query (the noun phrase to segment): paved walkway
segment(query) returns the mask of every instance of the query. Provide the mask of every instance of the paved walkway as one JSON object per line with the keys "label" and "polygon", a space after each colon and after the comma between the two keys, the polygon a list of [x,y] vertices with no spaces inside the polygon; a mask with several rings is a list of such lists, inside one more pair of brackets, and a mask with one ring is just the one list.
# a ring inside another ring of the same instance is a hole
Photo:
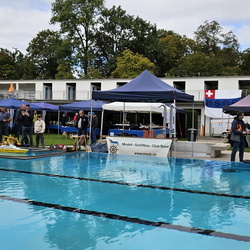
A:
{"label": "paved walkway", "polygon": [[[222,154],[219,156],[215,158],[211,158],[210,155],[204,154],[206,153],[186,152],[173,152],[173,157],[175,156],[178,158],[198,159],[208,160],[225,161],[230,161],[231,151],[232,150],[226,150],[221,152]],[[217,143],[222,143],[224,142],[222,138],[212,137],[202,137],[200,135],[197,139],[197,142]],[[244,155],[244,159],[246,160],[250,160],[250,154],[249,152],[245,152]],[[236,158],[236,162],[239,162],[239,155],[237,151]]]}

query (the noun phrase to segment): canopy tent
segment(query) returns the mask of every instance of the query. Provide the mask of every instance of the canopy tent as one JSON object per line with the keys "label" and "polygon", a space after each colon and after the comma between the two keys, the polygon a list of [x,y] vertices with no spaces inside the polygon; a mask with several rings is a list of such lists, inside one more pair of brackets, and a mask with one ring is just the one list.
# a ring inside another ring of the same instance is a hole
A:
{"label": "canopy tent", "polygon": [[[104,104],[102,108],[103,108],[101,124],[101,133],[102,135],[103,124],[104,110],[115,111],[119,111],[135,113],[146,113],[144,112],[150,113],[150,126],[152,122],[152,118],[151,114],[154,113],[159,113],[164,114],[164,113],[164,111],[167,112],[166,108],[170,113],[170,108],[165,106],[163,103],[143,103],[131,102],[127,103],[123,102],[112,102],[114,103]],[[166,123],[166,120],[164,119],[165,121],[164,122]],[[166,116],[164,115],[164,117],[165,118]]]}
{"label": "canopy tent", "polygon": [[[135,112],[141,113],[145,112],[162,113],[164,112],[164,108],[160,105],[163,105],[163,103],[142,103],[133,102],[129,103],[125,103],[125,111],[128,112],[132,112],[137,113]],[[124,103],[122,102],[112,102],[114,103],[104,104],[103,106],[103,110],[118,111],[123,111],[124,109]]]}
{"label": "canopy tent", "polygon": [[102,108],[103,104],[107,104],[105,102],[92,100],[83,100],[85,101],[76,102],[59,106],[59,110],[62,111],[77,111],[81,110],[88,111],[102,111]]}
{"label": "canopy tent", "polygon": [[35,105],[39,106],[42,110],[51,111],[58,111],[59,109],[59,107],[55,105],[45,102],[37,102],[39,103],[35,103]]}
{"label": "canopy tent", "polygon": [[3,106],[8,109],[19,109],[22,104],[27,105],[25,104],[29,104],[31,109],[34,110],[40,110],[42,109],[38,106],[32,103],[30,103],[16,99],[12,98],[10,98],[6,99],[0,100],[0,106]]}
{"label": "canopy tent", "polygon": [[[157,113],[164,114],[164,110],[166,112],[165,119],[166,119],[164,122],[170,123],[170,108],[171,104],[167,103],[166,104],[162,103],[151,103],[131,102],[125,102],[127,103],[121,102],[112,102],[114,103],[105,104],[102,106],[103,110],[116,111],[122,111],[134,113]],[[186,112],[182,109],[178,109],[177,108],[178,112],[184,113]],[[102,112],[102,117],[101,130],[102,132],[103,122],[103,114]]]}
{"label": "canopy tent", "polygon": [[[92,98],[96,100],[104,100],[130,102],[173,102],[174,104],[170,106],[172,111],[175,115],[176,109],[175,102],[194,102],[194,96],[185,93],[169,85],[152,74],[146,70],[141,74],[131,81],[124,85],[118,88],[112,90],[104,91],[92,91]],[[175,136],[176,130],[176,126],[175,116],[173,114],[174,120],[170,122],[170,128],[172,131]],[[171,138],[173,133],[170,133]],[[166,131],[166,128],[163,129]]]}
{"label": "canopy tent", "polygon": [[106,91],[92,91],[92,98],[95,100],[125,101],[136,102],[172,102],[176,101],[183,102],[194,102],[194,96],[185,93],[169,85],[152,74],[146,70],[138,76],[126,84],[118,88]]}
{"label": "canopy tent", "polygon": [[244,98],[233,104],[228,106],[224,106],[223,108],[223,112],[229,114],[234,115],[238,112],[244,112],[246,116],[247,115],[250,115],[250,95],[249,95]]}

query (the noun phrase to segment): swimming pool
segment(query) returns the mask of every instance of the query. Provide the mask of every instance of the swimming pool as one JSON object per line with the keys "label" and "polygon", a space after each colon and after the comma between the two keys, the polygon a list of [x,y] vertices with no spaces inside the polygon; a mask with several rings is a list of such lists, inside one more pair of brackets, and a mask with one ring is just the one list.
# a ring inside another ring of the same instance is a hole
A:
{"label": "swimming pool", "polygon": [[0,176],[0,231],[1,249],[122,249],[212,249],[250,249],[250,194],[250,164],[183,159],[147,157],[78,152],[76,153],[23,161],[10,159],[1,159]]}

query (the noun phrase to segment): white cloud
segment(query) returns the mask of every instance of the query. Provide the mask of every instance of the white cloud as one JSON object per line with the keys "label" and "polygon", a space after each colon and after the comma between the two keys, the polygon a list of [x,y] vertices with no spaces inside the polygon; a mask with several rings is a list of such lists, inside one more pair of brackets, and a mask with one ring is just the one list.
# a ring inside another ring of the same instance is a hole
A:
{"label": "white cloud", "polygon": [[[227,31],[232,30],[234,34],[238,37],[239,41],[243,48],[250,48],[250,17],[249,13],[250,5],[250,1],[242,0],[235,1],[231,0],[166,0],[156,0],[152,1],[138,0],[106,0],[106,6],[110,8],[113,5],[121,5],[122,9],[126,10],[128,14],[141,17],[143,19],[148,21],[153,24],[156,24],[159,29],[173,30],[175,32],[193,38],[194,31],[207,20],[210,22],[214,20],[218,22]],[[51,16],[51,4],[55,0],[1,0],[0,17],[0,47],[9,49],[16,48],[25,53],[29,42],[34,38],[39,31],[46,29],[55,29],[55,27],[49,24]]]}
{"label": "white cloud", "polygon": [[157,28],[161,29],[172,30],[177,33],[193,38],[194,31],[207,20],[210,22],[213,21],[217,21],[226,31],[230,25],[232,31],[238,38],[240,44],[245,47],[250,47],[250,33],[245,33],[245,31],[249,31],[250,19],[249,11],[250,7],[250,1],[240,0],[236,1],[230,0],[174,0],[154,0],[153,3],[151,1],[137,0],[106,0],[107,7],[111,7],[113,5],[120,6],[127,11],[127,13],[135,16],[139,16],[145,20],[157,25]]}

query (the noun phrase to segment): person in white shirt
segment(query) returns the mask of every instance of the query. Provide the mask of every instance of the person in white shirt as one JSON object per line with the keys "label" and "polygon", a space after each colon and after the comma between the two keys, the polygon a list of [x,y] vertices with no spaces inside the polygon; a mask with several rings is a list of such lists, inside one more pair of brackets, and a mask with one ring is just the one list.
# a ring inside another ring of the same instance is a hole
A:
{"label": "person in white shirt", "polygon": [[43,148],[44,146],[44,137],[45,127],[46,129],[45,123],[42,119],[42,118],[41,114],[38,114],[37,117],[37,119],[34,124],[34,132],[36,135],[36,147],[40,146],[39,145],[40,140]]}

